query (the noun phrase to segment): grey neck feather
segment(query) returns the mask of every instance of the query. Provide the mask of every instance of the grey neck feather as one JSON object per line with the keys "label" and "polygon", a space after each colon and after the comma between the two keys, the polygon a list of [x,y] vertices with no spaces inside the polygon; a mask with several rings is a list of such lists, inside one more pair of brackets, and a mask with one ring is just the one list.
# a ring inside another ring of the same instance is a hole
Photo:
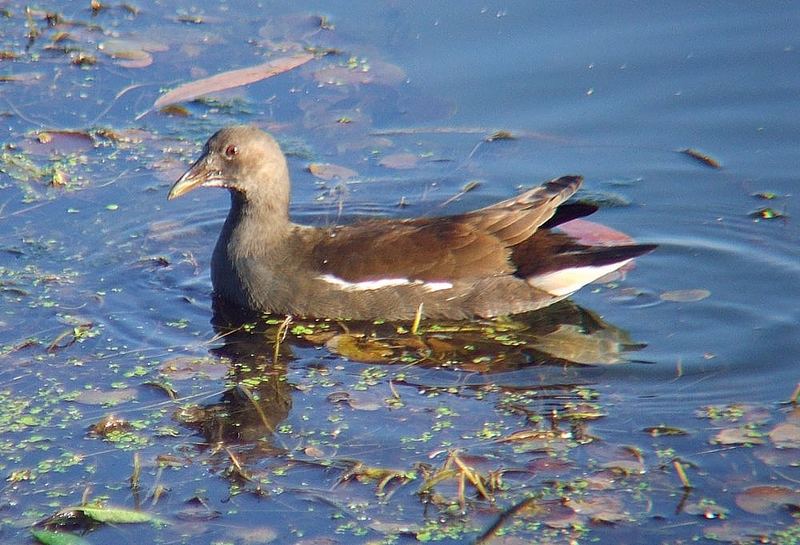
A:
{"label": "grey neck feather", "polygon": [[235,253],[239,257],[267,252],[278,245],[292,228],[288,215],[288,196],[277,195],[251,194],[245,195],[238,191],[231,191],[231,206],[220,236],[220,241],[224,240],[229,252]]}

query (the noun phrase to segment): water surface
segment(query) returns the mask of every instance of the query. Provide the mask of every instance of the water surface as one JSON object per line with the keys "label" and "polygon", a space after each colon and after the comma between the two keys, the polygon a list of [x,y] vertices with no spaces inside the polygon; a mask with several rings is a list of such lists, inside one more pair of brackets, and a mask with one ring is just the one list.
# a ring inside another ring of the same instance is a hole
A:
{"label": "water surface", "polygon": [[[763,535],[786,544],[799,528],[789,506],[797,507],[798,413],[788,402],[798,381],[798,230],[794,221],[800,87],[797,3],[634,3],[436,2],[284,3],[233,2],[110,6],[94,14],[83,4],[51,2],[25,13],[25,4],[6,3],[0,42],[0,112],[5,123],[0,181],[0,339],[4,488],[0,497],[3,542],[30,543],[29,530],[61,509],[88,501],[158,514],[169,526],[73,523],[91,544],[117,540],[207,543],[409,543],[419,540],[497,543],[748,541]],[[504,346],[504,331],[425,333],[425,351],[389,324],[355,329],[391,346],[373,363],[353,361],[323,342],[337,324],[292,329],[275,355],[274,342],[281,319],[233,333],[211,302],[207,264],[229,200],[220,190],[198,191],[168,204],[166,191],[214,130],[229,123],[255,123],[272,131],[288,153],[294,183],[292,215],[299,221],[324,224],[364,215],[397,217],[456,212],[483,205],[558,175],[581,174],[587,179],[581,196],[603,205],[593,219],[660,248],[639,260],[624,280],[581,290],[570,305],[521,320],[523,346]],[[185,115],[145,112],[162,91],[201,77],[278,58],[298,46],[339,51],[286,74],[185,105]],[[555,330],[601,335],[605,347],[637,347],[615,365],[568,365],[564,342],[553,348]],[[455,477],[426,490],[430,476],[457,463],[454,457],[483,475],[504,476],[489,500],[467,481],[462,498]],[[334,163],[358,172],[348,183],[318,180],[306,170],[311,162]],[[471,359],[435,351],[431,339],[479,348]],[[385,168],[380,161],[399,152],[416,157],[410,169]],[[676,290],[707,290],[708,297],[666,302]],[[722,164],[718,170],[679,152],[690,147]],[[91,428],[111,415],[126,420],[111,432]],[[129,485],[136,452],[142,466],[139,488]],[[37,131],[78,130],[42,143]],[[674,461],[684,467],[694,488],[683,490]],[[750,214],[763,207],[785,217],[767,220]],[[511,131],[513,140],[484,141],[497,130]],[[480,185],[448,204],[472,180]],[[325,67],[336,67],[335,83],[323,76]],[[513,433],[528,430],[541,435],[522,439]]]}

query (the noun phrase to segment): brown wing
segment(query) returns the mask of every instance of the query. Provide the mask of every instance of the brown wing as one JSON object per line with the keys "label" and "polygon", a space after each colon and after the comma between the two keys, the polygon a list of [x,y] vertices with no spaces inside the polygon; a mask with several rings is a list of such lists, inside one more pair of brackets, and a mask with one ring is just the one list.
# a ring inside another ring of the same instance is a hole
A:
{"label": "brown wing", "polygon": [[514,269],[509,260],[510,251],[497,237],[474,229],[465,223],[446,218],[401,221],[369,221],[335,229],[317,241],[312,253],[313,266],[323,274],[331,274],[346,281],[354,282],[393,278],[428,281],[449,281],[513,273]]}
{"label": "brown wing", "polygon": [[576,176],[566,176],[549,182],[513,198],[470,212],[455,216],[398,221],[368,221],[332,230],[317,240],[312,251],[312,265],[322,274],[331,274],[343,280],[354,282],[393,278],[429,281],[451,281],[461,279],[472,279],[514,273],[517,267],[511,261],[511,247],[531,237],[539,226],[550,219],[559,205],[576,192],[583,179]]}
{"label": "brown wing", "polygon": [[530,238],[538,228],[552,217],[558,207],[578,190],[583,180],[581,176],[565,176],[550,181],[540,186],[525,192],[516,197],[455,217],[456,220],[465,222],[474,228],[495,236],[507,246],[513,246]]}

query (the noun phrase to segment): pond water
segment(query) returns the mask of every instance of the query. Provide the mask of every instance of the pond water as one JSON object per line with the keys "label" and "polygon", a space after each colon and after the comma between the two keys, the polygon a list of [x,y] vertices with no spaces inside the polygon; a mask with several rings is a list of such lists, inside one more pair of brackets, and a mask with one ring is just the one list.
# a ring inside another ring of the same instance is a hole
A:
{"label": "pond water", "polygon": [[[800,381],[798,228],[793,216],[800,142],[800,4],[789,2],[616,3],[576,2],[388,2],[183,2],[134,4],[57,2],[0,4],[0,115],[4,124],[0,165],[0,475],[0,539],[4,543],[50,543],[248,543],[575,543],[796,542],[800,537],[800,410],[790,402]],[[293,218],[324,225],[361,216],[401,217],[453,213],[488,204],[556,176],[579,173],[587,179],[578,197],[601,205],[592,220],[659,247],[619,279],[585,288],[565,304],[509,321],[421,325],[421,335],[408,334],[409,324],[370,324],[242,319],[212,305],[208,259],[229,202],[220,190],[201,190],[167,203],[167,190],[219,126],[252,122],[272,132],[287,152],[293,179]],[[284,57],[311,49],[318,57],[287,73],[154,112],[152,103],[167,90],[199,78]],[[307,167],[328,162],[354,171],[348,180],[322,179]],[[135,524],[132,512],[154,518]],[[506,130],[513,138],[489,138]]]}

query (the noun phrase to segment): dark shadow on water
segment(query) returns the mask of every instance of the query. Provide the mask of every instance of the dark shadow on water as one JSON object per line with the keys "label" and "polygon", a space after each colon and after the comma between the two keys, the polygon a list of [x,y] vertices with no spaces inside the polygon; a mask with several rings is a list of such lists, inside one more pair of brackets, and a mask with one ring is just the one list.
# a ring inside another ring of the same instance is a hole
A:
{"label": "dark shadow on water", "polygon": [[[405,372],[394,384],[430,390],[451,388],[453,379],[463,388],[475,390],[493,384],[510,391],[536,391],[539,398],[550,400],[555,409],[574,399],[577,375],[560,371],[570,365],[610,365],[628,361],[626,357],[646,345],[632,341],[627,332],[603,320],[594,313],[567,300],[544,310],[506,319],[448,323],[422,323],[416,335],[410,332],[411,324],[322,321],[289,321],[286,317],[262,316],[246,313],[215,301],[212,323],[223,344],[211,350],[214,356],[231,363],[227,381],[233,385],[217,400],[185,414],[180,418],[183,424],[198,430],[210,448],[221,445],[236,445],[240,462],[286,453],[288,449],[281,443],[275,431],[290,414],[293,394],[301,387],[290,382],[286,374],[298,360],[296,353],[324,345],[323,361],[301,364],[307,366],[324,366],[344,361],[394,367]],[[518,382],[515,377],[533,368],[549,369],[553,372]],[[329,402],[353,402],[348,391],[339,391],[327,397]]]}
{"label": "dark shadow on water", "polygon": [[[291,358],[295,349],[325,345],[331,352],[350,360],[366,363],[394,365],[403,364],[487,373],[502,372],[529,365],[579,364],[586,365],[609,365],[630,361],[629,355],[647,346],[631,339],[627,332],[607,322],[595,313],[566,300],[542,310],[500,319],[451,322],[430,322],[423,319],[415,335],[409,322],[369,322],[295,319],[284,316],[260,316],[215,300],[212,326],[226,344],[217,350],[222,355],[240,359],[245,353],[254,358],[271,358],[277,363],[278,355]],[[276,353],[276,341],[280,335],[279,349]]]}

